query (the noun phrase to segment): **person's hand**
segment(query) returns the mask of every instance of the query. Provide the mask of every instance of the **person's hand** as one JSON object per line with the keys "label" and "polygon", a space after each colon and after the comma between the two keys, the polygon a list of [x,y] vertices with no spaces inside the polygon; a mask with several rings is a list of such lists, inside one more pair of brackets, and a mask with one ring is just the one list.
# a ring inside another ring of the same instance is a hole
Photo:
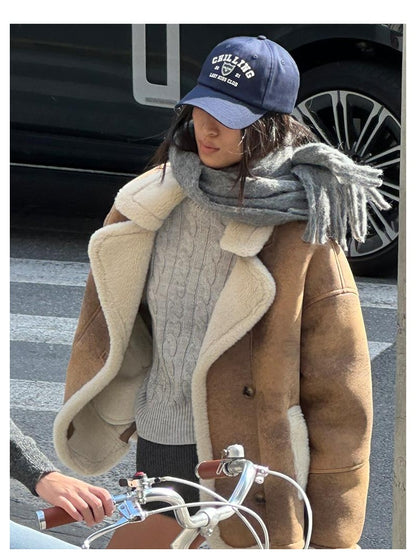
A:
{"label": "person's hand", "polygon": [[53,505],[61,507],[77,521],[83,521],[89,526],[102,522],[105,516],[110,516],[114,510],[114,506],[109,492],[103,488],[91,485],[82,481],[62,474],[58,472],[50,472],[42,477],[36,485],[36,491],[41,498]]}

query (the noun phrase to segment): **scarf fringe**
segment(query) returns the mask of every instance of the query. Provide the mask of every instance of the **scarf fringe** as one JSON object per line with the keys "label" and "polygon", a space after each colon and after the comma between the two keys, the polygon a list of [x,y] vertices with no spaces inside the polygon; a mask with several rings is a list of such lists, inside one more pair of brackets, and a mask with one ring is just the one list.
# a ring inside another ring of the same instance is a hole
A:
{"label": "scarf fringe", "polygon": [[382,185],[382,171],[367,165],[361,165],[357,164],[344,154],[325,144],[311,144],[302,147],[295,151],[292,160],[293,167],[292,172],[300,181],[306,192],[309,208],[309,215],[308,222],[303,239],[307,242],[322,244],[333,238],[345,251],[347,247],[346,237],[349,224],[352,237],[359,242],[364,243],[367,235],[368,213],[368,204],[372,202],[379,210],[386,210],[391,207],[377,189]]}

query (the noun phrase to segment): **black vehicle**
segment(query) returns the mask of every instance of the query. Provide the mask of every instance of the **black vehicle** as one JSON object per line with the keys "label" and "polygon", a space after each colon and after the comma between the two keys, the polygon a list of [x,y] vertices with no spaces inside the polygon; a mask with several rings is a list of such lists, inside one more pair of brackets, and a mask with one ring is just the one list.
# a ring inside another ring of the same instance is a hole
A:
{"label": "black vehicle", "polygon": [[176,101],[195,85],[201,64],[211,49],[225,38],[238,35],[265,35],[283,45],[295,58],[301,73],[301,84],[295,116],[312,127],[321,140],[338,147],[357,161],[380,167],[384,173],[383,193],[391,204],[391,209],[383,212],[370,207],[368,240],[363,244],[350,240],[348,257],[355,273],[363,275],[377,275],[393,269],[397,261],[400,153],[402,25],[358,24],[282,24],[187,24],[117,25],[98,24],[16,25],[11,26],[11,211],[16,212],[33,210],[101,215],[110,207],[115,193],[122,185],[142,171],[169,126]]}

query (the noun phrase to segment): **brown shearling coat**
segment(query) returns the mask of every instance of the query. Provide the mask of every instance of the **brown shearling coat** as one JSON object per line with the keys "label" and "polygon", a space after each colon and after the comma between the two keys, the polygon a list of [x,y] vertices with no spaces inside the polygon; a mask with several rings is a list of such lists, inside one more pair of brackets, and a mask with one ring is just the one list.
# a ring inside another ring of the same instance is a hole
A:
{"label": "brown shearling coat", "polygon": [[[305,223],[292,223],[277,227],[254,227],[233,222],[228,223],[220,245],[238,256],[211,318],[193,376],[192,395],[198,456],[201,461],[219,457],[222,449],[233,443],[243,444],[248,458],[294,478],[307,490],[314,515],[312,545],[318,547],[355,548],[360,537],[365,516],[368,485],[372,410],[370,359],[356,285],[342,250],[333,242],[317,246],[301,241]],[[143,175],[123,186],[103,227],[92,236],[89,247],[91,267],[67,373],[65,402],[54,424],[54,439],[59,458],[76,472],[89,475],[108,471],[128,450],[134,415],[134,399],[152,360],[151,336],[140,309],[155,234],[171,211],[186,195],[169,170],[163,182],[157,169]],[[262,516],[268,526],[272,548],[299,548],[303,546],[303,504],[296,489],[283,480],[268,476],[263,485],[253,487],[244,503]],[[255,540],[236,516],[222,523],[209,540],[212,547],[251,547]],[[203,483],[225,495],[230,495],[236,480],[224,479]]]}

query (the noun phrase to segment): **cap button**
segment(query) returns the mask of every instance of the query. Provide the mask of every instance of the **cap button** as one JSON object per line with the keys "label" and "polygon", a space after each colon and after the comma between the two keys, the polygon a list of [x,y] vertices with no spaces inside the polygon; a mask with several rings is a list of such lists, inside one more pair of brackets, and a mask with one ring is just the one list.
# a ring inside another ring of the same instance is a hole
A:
{"label": "cap button", "polygon": [[257,38],[260,40],[265,40],[267,39],[266,36],[262,35],[259,35]]}

